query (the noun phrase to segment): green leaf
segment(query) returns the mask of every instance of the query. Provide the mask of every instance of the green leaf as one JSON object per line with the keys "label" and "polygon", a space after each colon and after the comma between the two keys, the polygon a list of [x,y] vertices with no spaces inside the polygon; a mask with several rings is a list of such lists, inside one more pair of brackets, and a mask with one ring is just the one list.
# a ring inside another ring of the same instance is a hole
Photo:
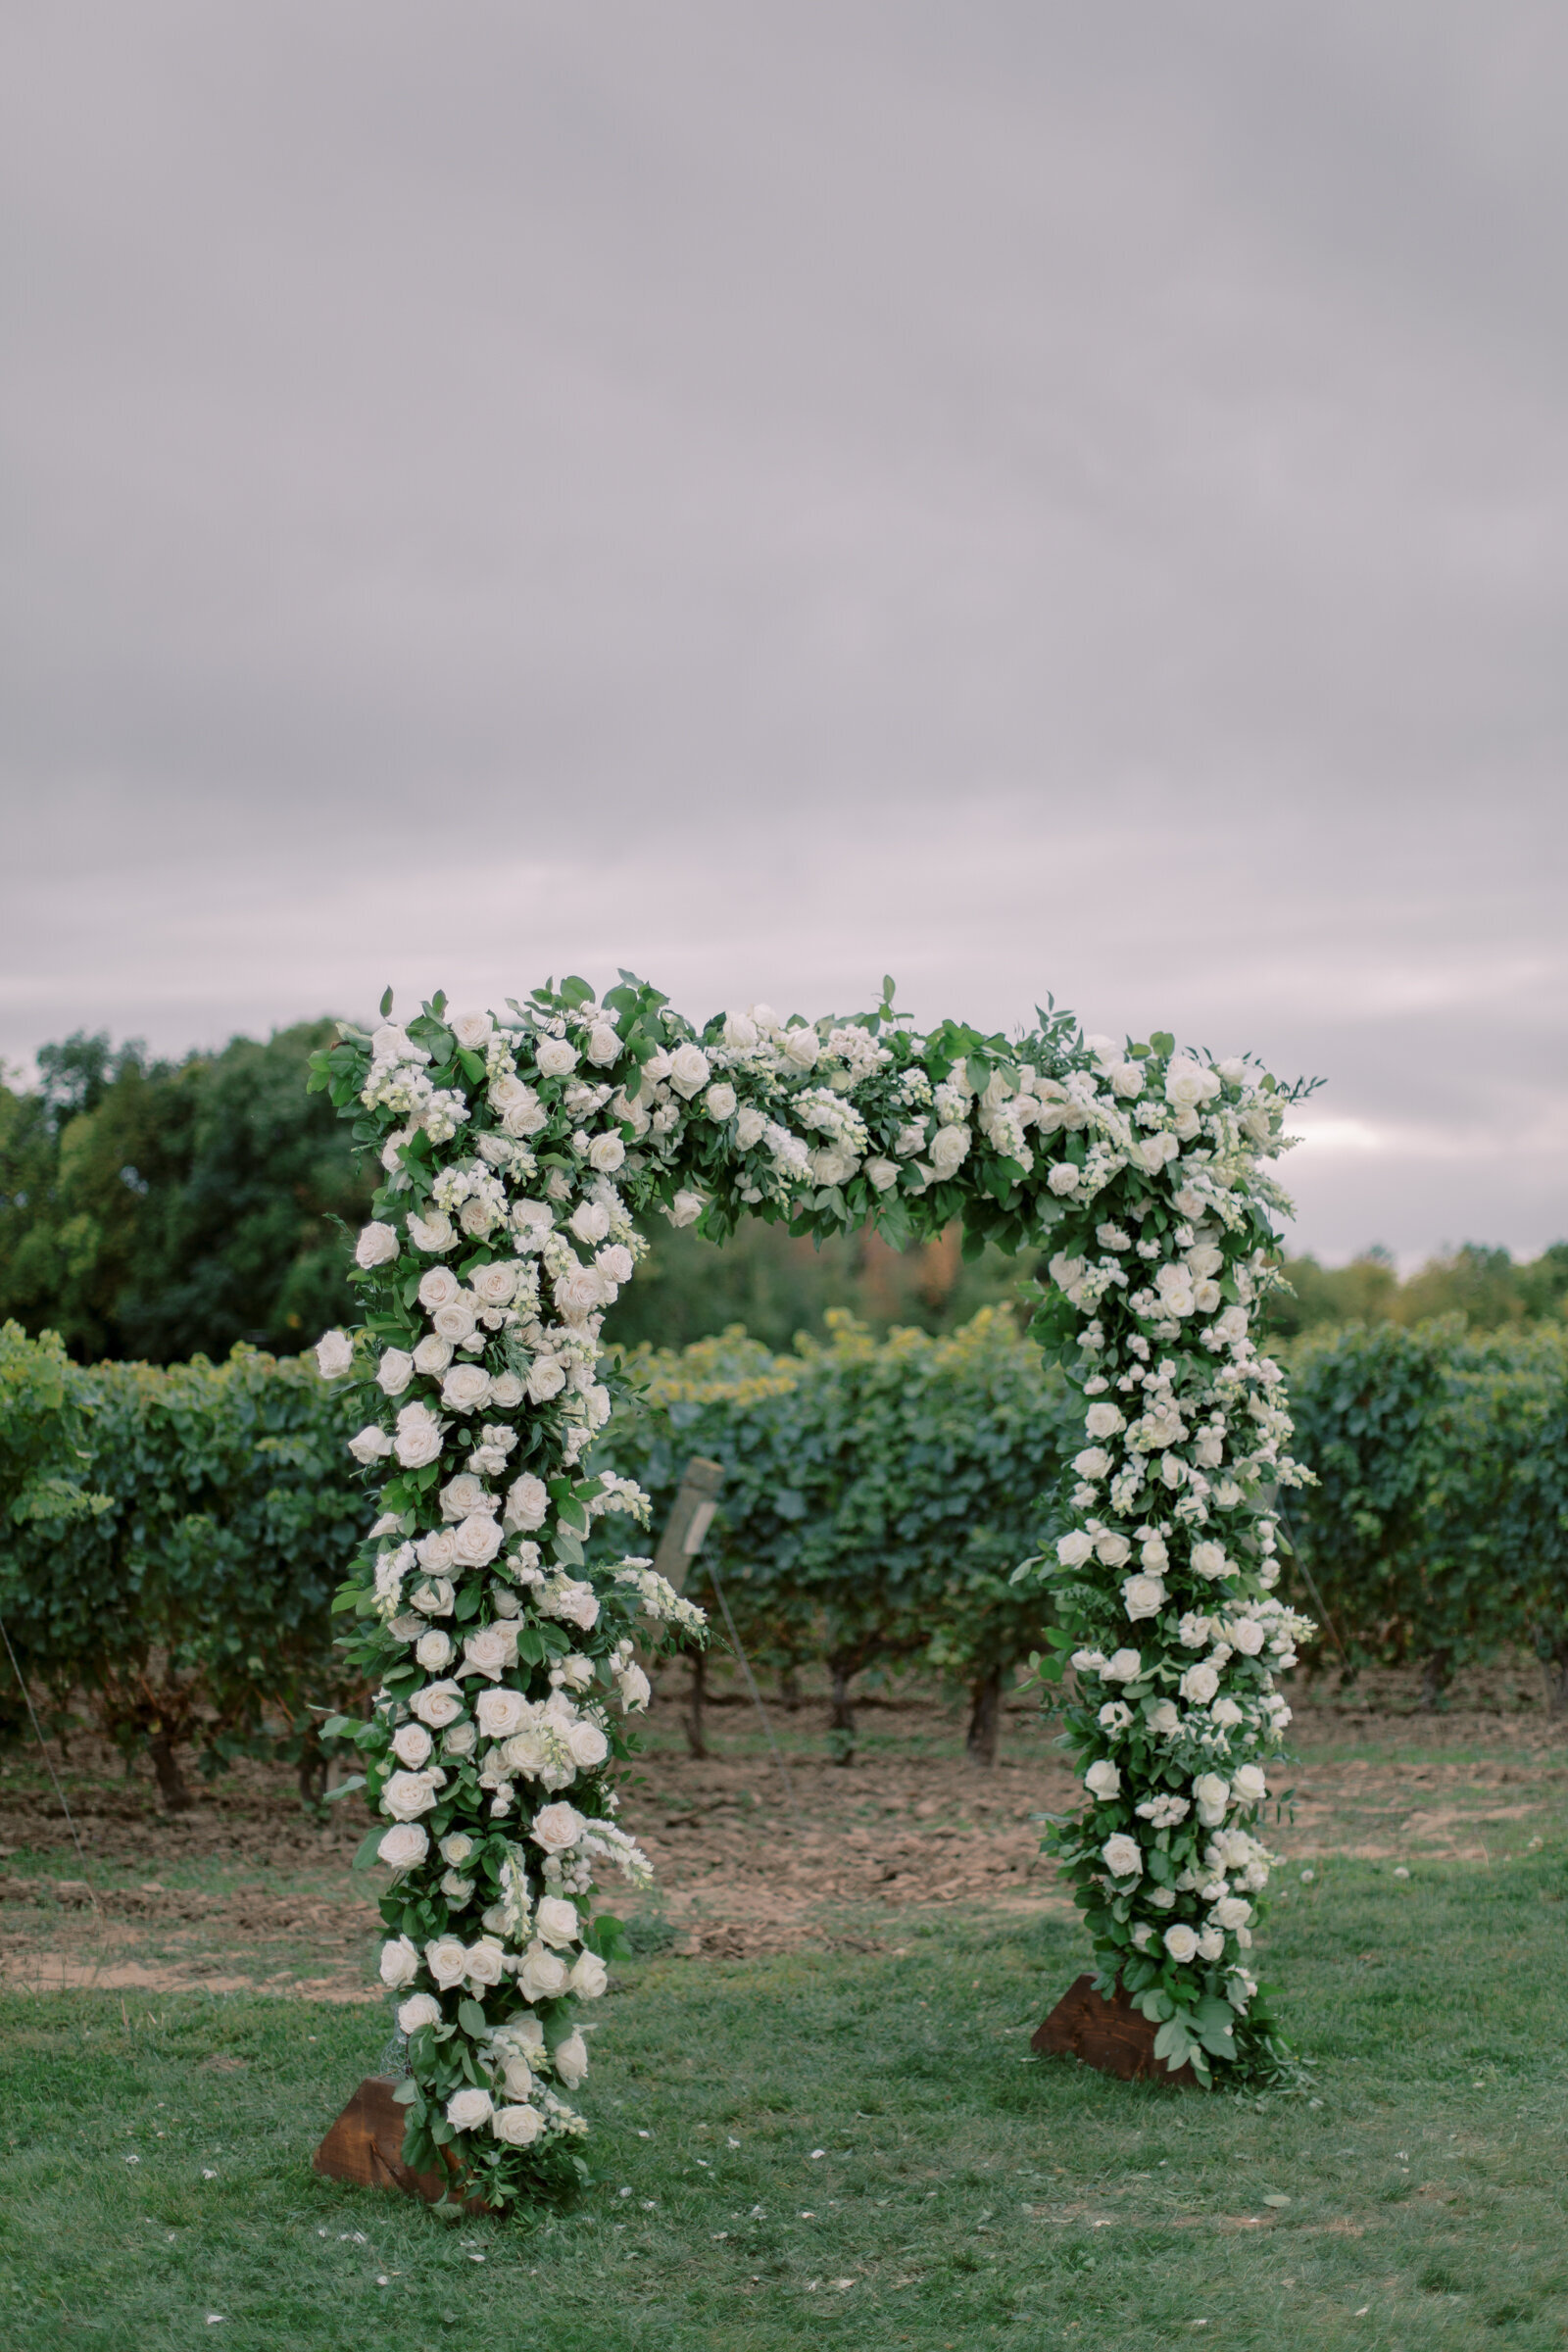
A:
{"label": "green leaf", "polygon": [[325,1801],[329,1803],[336,1802],[367,1786],[366,1777],[362,1775],[355,1775],[326,1792]]}
{"label": "green leaf", "polygon": [[473,2039],[483,2038],[489,2030],[482,2006],[470,1999],[465,1999],[460,2005],[458,2012],[458,2022],[464,2033]]}
{"label": "green leaf", "polygon": [[379,1011],[383,1021],[391,1015],[394,999],[393,987],[389,984],[382,995],[379,1005]]}

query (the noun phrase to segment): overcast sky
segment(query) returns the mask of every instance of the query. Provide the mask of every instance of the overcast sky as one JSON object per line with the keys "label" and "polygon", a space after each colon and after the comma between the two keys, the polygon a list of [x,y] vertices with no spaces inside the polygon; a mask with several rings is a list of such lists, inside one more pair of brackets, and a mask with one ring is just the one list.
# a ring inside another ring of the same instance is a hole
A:
{"label": "overcast sky", "polygon": [[1082,0],[559,3],[9,0],[0,156],[7,238],[0,1052],[14,1060],[79,1025],[179,1051],[322,1010],[364,1014],[384,987],[496,1003],[563,970],[645,972],[695,1017],[759,997],[811,1014],[864,1004],[892,970],[914,1013],[1011,1026],[1051,991],[1097,1031],[1156,1028],[1330,1080],[1287,1172],[1301,1202],[1295,1243],[1334,1259],[1380,1240],[1408,1260],[1470,1238],[1531,1251],[1568,1232],[1564,883],[1568,793],[1567,16],[1554,0],[1082,5]]}

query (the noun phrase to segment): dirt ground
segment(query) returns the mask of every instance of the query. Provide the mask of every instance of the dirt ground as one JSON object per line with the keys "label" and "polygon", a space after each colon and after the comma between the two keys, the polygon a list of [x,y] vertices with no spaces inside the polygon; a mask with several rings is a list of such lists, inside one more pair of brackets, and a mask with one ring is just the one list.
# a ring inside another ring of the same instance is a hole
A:
{"label": "dirt ground", "polygon": [[[998,1767],[987,1771],[964,1760],[961,1713],[935,1689],[901,1687],[862,1701],[854,1763],[837,1764],[826,1741],[825,1694],[809,1689],[794,1711],[767,1699],[775,1753],[744,1690],[716,1674],[707,1719],[710,1755],[692,1757],[682,1728],[683,1673],[664,1676],[621,1816],[648,1849],[659,1880],[654,1894],[621,1904],[640,1949],[731,1958],[794,1948],[895,1949],[912,1909],[958,1904],[1030,1914],[1071,1909],[1039,1850],[1040,1816],[1071,1806],[1076,1788],[1036,1703],[1021,1695],[1008,1702]],[[291,1773],[248,1763],[204,1788],[187,1814],[163,1815],[151,1787],[81,1731],[55,1762],[82,1847],[79,1853],[34,1748],[0,1759],[0,1982],[34,1989],[95,1984],[143,2002],[168,1989],[260,1990],[314,1999],[371,2000],[375,1876],[348,1870],[368,1820],[358,1795],[330,1808],[324,1825],[302,1812]],[[1529,1665],[1468,1677],[1439,1714],[1420,1711],[1415,1678],[1382,1674],[1342,1694],[1332,1675],[1298,1681],[1294,1763],[1274,1777],[1286,1804],[1270,1836],[1298,1867],[1341,1853],[1393,1865],[1424,1856],[1490,1858],[1560,1823],[1568,1797],[1568,1723],[1548,1719]]]}

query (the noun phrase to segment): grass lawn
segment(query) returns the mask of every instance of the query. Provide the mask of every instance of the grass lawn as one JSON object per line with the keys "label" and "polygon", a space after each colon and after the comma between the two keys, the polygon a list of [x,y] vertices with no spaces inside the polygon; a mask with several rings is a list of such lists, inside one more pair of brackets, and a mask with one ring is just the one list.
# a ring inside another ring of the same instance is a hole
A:
{"label": "grass lawn", "polygon": [[5,2194],[0,2199],[0,2341],[12,2352],[79,2345],[148,2352],[217,2343],[238,2352],[356,2352],[460,2344],[564,2352],[760,2352],[810,2344],[955,2352],[1062,2344],[1087,2352],[1202,2343],[1417,2351],[1568,2344],[1568,1993],[1564,1981],[1563,1849],[1556,1842],[1474,1862],[1417,1863],[1408,1881],[1362,1862],[1331,1861],[1275,1915],[1268,1953],[1317,2079],[1310,2095],[1245,2100],[1121,2085],[1071,2065],[1028,2059],[1028,2033],[1081,1962],[1071,1923],[923,1910],[893,1954],[801,1952],[734,1964],[653,1958],[621,1972],[591,2081],[597,2180],[575,2211],[509,2224],[442,2223],[394,2197],[334,2187],[310,2174],[310,2149],[382,2043],[380,2010],[242,1995],[94,1993],[12,1995],[3,2007]]}

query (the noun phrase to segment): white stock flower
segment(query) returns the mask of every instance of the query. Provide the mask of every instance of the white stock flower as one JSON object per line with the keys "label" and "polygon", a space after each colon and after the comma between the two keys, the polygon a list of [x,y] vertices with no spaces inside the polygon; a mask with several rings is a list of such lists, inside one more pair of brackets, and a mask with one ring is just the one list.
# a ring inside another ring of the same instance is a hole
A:
{"label": "white stock flower", "polygon": [[1111,1876],[1119,1881],[1141,1876],[1144,1868],[1141,1850],[1136,1839],[1125,1834],[1115,1834],[1106,1840],[1101,1850],[1102,1859]]}
{"label": "white stock flower", "polygon": [[394,1260],[399,1254],[400,1243],[395,1229],[385,1223],[372,1221],[365,1226],[358,1237],[355,1251],[356,1263],[364,1270]]}
{"label": "white stock flower", "polygon": [[339,1377],[353,1369],[354,1349],[352,1342],[342,1330],[334,1328],[325,1333],[318,1343],[315,1351],[318,1368],[321,1377],[330,1379]]}
{"label": "white stock flower", "polygon": [[1085,1785],[1091,1795],[1100,1800],[1108,1800],[1120,1794],[1121,1777],[1117,1765],[1106,1759],[1099,1759],[1090,1765],[1084,1776]]}
{"label": "white stock flower", "polygon": [[426,1858],[429,1848],[429,1839],[425,1831],[416,1823],[397,1823],[383,1834],[377,1848],[378,1860],[395,1870],[405,1870],[416,1867]]}

